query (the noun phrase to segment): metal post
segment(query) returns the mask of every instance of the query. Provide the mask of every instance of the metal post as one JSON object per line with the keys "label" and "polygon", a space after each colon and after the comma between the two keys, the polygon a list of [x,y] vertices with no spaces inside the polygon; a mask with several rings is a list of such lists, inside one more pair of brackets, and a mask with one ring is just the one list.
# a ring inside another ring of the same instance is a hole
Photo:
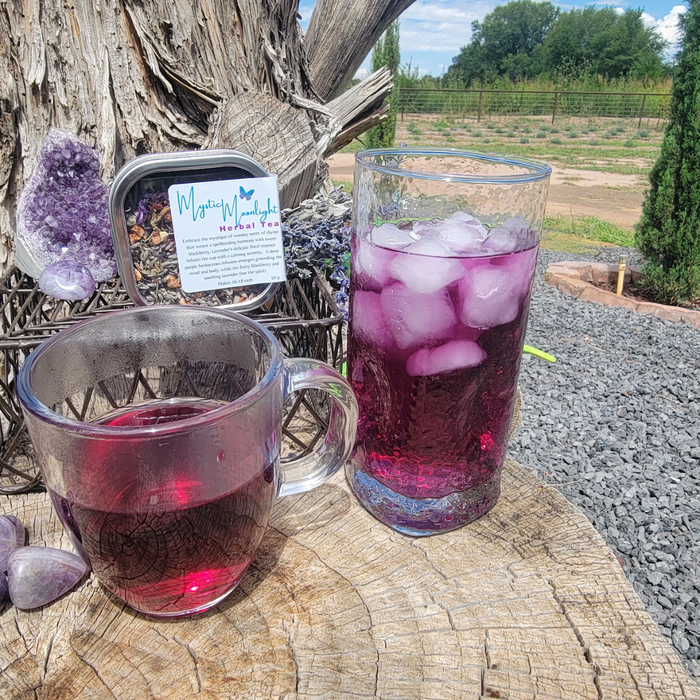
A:
{"label": "metal post", "polygon": [[618,266],[618,273],[616,289],[616,295],[621,296],[623,291],[625,274],[626,264],[626,256],[620,256]]}
{"label": "metal post", "polygon": [[648,94],[644,94],[643,97],[639,114],[638,125],[638,129],[641,128],[641,124],[644,112],[646,98]]}
{"label": "metal post", "polygon": [[553,110],[552,117],[552,124],[554,124],[558,102],[559,93],[555,91],[554,96]]}
{"label": "metal post", "polygon": [[404,119],[404,115],[405,99],[405,93],[402,89],[401,92],[401,120],[403,123]]}
{"label": "metal post", "polygon": [[478,109],[477,122],[481,122],[482,106],[482,102],[483,92],[484,91],[480,90],[479,95],[478,105]]}

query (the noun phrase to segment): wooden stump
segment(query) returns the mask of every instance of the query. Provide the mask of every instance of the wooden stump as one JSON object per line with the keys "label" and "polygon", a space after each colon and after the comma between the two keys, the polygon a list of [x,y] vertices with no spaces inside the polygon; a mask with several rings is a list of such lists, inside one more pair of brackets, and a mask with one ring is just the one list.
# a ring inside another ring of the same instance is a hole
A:
{"label": "wooden stump", "polygon": [[[566,700],[619,698],[700,699],[700,689],[687,675],[676,653],[663,639],[604,542],[578,510],[520,466],[510,461],[505,467],[501,500],[485,518],[456,532],[423,539],[406,538],[379,524],[358,505],[340,476],[312,493],[280,500],[258,556],[236,591],[211,612],[181,621],[155,621],[131,611],[91,578],[51,606],[28,613],[6,604],[0,615],[0,697],[60,700],[170,698],[174,699],[355,697],[408,698],[561,698]],[[0,510],[20,517],[30,530],[30,542],[71,549],[45,494],[0,498]]]}

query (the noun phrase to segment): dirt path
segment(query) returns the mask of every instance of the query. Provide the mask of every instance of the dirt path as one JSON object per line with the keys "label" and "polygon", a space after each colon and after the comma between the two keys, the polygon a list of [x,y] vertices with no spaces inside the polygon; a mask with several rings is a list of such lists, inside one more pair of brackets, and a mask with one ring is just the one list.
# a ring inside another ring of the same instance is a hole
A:
{"label": "dirt path", "polygon": [[[639,176],[607,173],[597,171],[581,170],[552,166],[552,174],[547,209],[548,215],[560,215],[577,217],[586,216],[594,216],[622,227],[631,230],[640,217],[647,182]],[[328,159],[331,179],[336,182],[353,182],[354,153],[338,153]]]}

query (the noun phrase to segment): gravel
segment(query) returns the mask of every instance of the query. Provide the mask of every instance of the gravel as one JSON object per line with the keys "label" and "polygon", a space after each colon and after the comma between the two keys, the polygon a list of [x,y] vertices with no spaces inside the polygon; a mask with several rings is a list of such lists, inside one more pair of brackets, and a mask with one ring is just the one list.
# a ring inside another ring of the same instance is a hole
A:
{"label": "gravel", "polygon": [[627,253],[629,266],[640,260],[636,250],[594,249],[587,256],[540,250],[526,342],[557,356],[553,365],[525,354],[519,381],[523,399],[522,424],[510,444],[510,456],[556,488],[587,517],[623,564],[624,571],[662,633],[681,655],[691,675],[700,682],[700,414],[700,329],[613,307],[581,301],[544,283],[545,266],[553,262],[576,259],[616,263],[620,254]]}

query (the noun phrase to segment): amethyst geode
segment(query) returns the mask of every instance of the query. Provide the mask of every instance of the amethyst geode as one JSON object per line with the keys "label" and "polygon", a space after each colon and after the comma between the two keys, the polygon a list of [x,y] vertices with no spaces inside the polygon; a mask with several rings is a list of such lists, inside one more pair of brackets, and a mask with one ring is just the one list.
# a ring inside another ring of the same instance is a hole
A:
{"label": "amethyst geode", "polygon": [[36,279],[46,267],[59,261],[69,260],[87,267],[96,282],[106,281],[116,276],[117,271],[108,210],[108,189],[100,177],[99,153],[72,134],[52,129],[43,144],[35,172],[24,188],[19,201],[17,216],[16,261],[19,268]]}

